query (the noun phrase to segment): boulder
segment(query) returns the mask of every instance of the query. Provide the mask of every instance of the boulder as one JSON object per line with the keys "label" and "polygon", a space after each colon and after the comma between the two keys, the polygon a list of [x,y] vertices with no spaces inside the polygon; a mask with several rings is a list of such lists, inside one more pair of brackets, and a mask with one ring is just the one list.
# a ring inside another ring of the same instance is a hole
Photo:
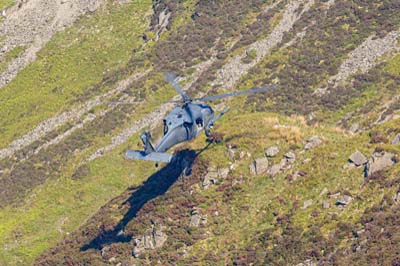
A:
{"label": "boulder", "polygon": [[288,163],[291,164],[295,162],[296,158],[296,154],[292,151],[287,152],[284,156],[287,164]]}
{"label": "boulder", "polygon": [[395,145],[399,145],[400,143],[400,134],[397,134],[392,141],[392,144]]}
{"label": "boulder", "polygon": [[313,200],[311,198],[310,200],[306,200],[303,204],[303,207],[302,205],[301,209],[305,209],[309,207],[313,204]]}
{"label": "boulder", "polygon": [[330,203],[327,201],[323,201],[322,206],[323,209],[327,209],[330,208]]}
{"label": "boulder", "polygon": [[395,154],[387,152],[382,152],[384,153],[374,153],[369,160],[365,168],[365,173],[367,177],[371,176],[372,174],[390,167],[394,165],[397,161],[397,158]]}
{"label": "boulder", "polygon": [[273,165],[268,171],[268,174],[272,177],[276,176],[282,169],[283,165],[282,167],[282,164],[277,164]]}
{"label": "boulder", "polygon": [[315,135],[310,138],[306,140],[306,145],[305,143],[304,149],[307,150],[311,149],[321,144],[322,142],[322,141],[319,137]]}
{"label": "boulder", "polygon": [[319,197],[321,197],[328,193],[329,191],[325,186],[324,188],[319,195]]}
{"label": "boulder", "polygon": [[265,151],[266,158],[267,157],[275,157],[279,152],[280,151],[278,147],[276,146],[272,146],[268,148]]}
{"label": "boulder", "polygon": [[400,203],[400,190],[398,190],[393,197],[393,199],[397,204]]}
{"label": "boulder", "polygon": [[190,226],[193,227],[198,227],[200,224],[201,219],[201,215],[199,214],[198,210],[195,209],[191,211],[190,222]]}
{"label": "boulder", "polygon": [[100,254],[101,252],[101,256],[104,258],[107,258],[109,256],[111,248],[109,247],[111,246],[106,246],[102,248]]}
{"label": "boulder", "polygon": [[230,161],[235,162],[235,160],[236,160],[238,156],[237,155],[238,149],[237,151],[237,146],[235,145],[228,145],[227,148],[228,156],[230,160]]}
{"label": "boulder", "polygon": [[195,209],[194,208],[191,212],[190,222],[190,226],[193,227],[197,227],[201,224],[205,224],[207,220],[207,217],[200,214],[199,210]]}
{"label": "boulder", "polygon": [[366,164],[368,161],[367,157],[365,157],[362,153],[357,150],[357,151],[352,154],[349,158],[350,163],[351,162],[358,167],[359,166]]}
{"label": "boulder", "polygon": [[209,171],[204,178],[202,182],[202,185],[203,189],[207,189],[212,185],[216,183],[218,179],[218,172],[210,171]]}
{"label": "boulder", "polygon": [[143,236],[136,238],[133,239],[134,248],[133,249],[132,255],[136,258],[142,253],[146,250],[154,250],[154,249],[162,247],[164,243],[165,243],[167,239],[167,235],[163,232],[163,228],[161,225],[157,225],[153,224],[150,229],[146,231],[146,232]]}
{"label": "boulder", "polygon": [[252,175],[258,175],[267,173],[268,169],[269,163],[267,158],[257,158],[259,159],[255,159],[250,166],[250,171]]}
{"label": "boulder", "polygon": [[352,200],[353,198],[351,196],[347,195],[343,195],[343,196],[338,197],[336,202],[335,205],[338,206],[345,206],[349,204]]}
{"label": "boulder", "polygon": [[210,185],[212,185],[218,182],[218,180],[223,179],[225,179],[228,175],[230,171],[230,169],[228,168],[221,168],[217,170],[216,168],[212,167],[208,167],[206,176],[204,178],[202,182],[202,186],[204,189],[208,189]]}
{"label": "boulder", "polygon": [[355,122],[357,123],[352,124],[352,125],[349,130],[349,131],[354,134],[357,133],[357,132],[359,128],[359,123]]}
{"label": "boulder", "polygon": [[227,178],[228,175],[230,171],[230,168],[219,168],[218,171],[218,178],[223,179]]}
{"label": "boulder", "polygon": [[340,194],[342,193],[338,192],[334,194],[328,194],[329,199],[330,198],[337,199],[342,195]]}

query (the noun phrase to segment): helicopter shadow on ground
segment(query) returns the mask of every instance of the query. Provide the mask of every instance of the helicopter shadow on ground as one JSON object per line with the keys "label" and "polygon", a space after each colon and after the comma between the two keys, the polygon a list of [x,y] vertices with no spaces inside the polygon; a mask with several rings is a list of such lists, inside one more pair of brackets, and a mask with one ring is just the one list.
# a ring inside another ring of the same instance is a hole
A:
{"label": "helicopter shadow on ground", "polygon": [[129,222],[136,217],[137,214],[144,205],[148,202],[166,193],[171,186],[175,183],[182,174],[188,175],[191,173],[191,169],[197,157],[210,146],[210,143],[198,152],[194,150],[187,149],[177,152],[174,156],[173,160],[168,164],[148,178],[139,188],[135,190],[123,204],[130,203],[130,208],[128,211],[114,228],[114,230],[102,232],[95,238],[80,248],[81,251],[85,251],[91,249],[96,249],[100,250],[105,246],[114,243],[122,243],[131,242],[132,236],[123,234],[124,229]]}

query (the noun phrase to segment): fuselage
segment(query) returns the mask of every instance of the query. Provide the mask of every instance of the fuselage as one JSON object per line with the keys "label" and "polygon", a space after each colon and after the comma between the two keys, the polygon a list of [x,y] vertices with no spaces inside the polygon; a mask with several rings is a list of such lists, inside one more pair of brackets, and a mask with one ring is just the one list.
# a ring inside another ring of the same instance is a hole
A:
{"label": "fuselage", "polygon": [[189,103],[179,107],[175,107],[163,120],[164,126],[164,135],[162,139],[155,149],[157,153],[158,152],[164,152],[173,146],[179,143],[190,140],[194,139],[203,129],[209,129],[210,124],[214,117],[214,112],[210,106],[206,104],[198,103]]}

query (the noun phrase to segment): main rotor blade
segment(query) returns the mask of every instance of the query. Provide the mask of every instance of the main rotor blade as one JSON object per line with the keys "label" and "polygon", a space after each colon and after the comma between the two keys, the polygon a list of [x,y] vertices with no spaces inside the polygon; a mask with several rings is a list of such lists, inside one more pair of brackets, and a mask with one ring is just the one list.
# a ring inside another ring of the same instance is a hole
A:
{"label": "main rotor blade", "polygon": [[185,93],[183,89],[176,80],[176,76],[170,73],[165,73],[164,75],[166,80],[174,87],[177,92],[181,95],[184,102],[186,102],[190,100],[190,99]]}
{"label": "main rotor blade", "polygon": [[264,92],[276,89],[276,87],[274,86],[268,86],[270,87],[256,88],[250,89],[248,90],[238,91],[226,94],[217,95],[204,97],[203,98],[195,99],[198,101],[211,101],[225,98],[230,97],[246,94],[252,94]]}

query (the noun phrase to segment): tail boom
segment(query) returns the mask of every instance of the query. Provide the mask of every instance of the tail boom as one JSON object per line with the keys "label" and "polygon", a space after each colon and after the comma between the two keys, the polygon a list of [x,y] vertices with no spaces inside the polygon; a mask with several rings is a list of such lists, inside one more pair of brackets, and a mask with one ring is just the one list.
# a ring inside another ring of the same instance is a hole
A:
{"label": "tail boom", "polygon": [[125,156],[125,158],[129,159],[138,160],[150,161],[155,162],[159,162],[170,163],[173,157],[173,154],[155,152],[147,153],[144,151],[131,150],[127,150]]}

